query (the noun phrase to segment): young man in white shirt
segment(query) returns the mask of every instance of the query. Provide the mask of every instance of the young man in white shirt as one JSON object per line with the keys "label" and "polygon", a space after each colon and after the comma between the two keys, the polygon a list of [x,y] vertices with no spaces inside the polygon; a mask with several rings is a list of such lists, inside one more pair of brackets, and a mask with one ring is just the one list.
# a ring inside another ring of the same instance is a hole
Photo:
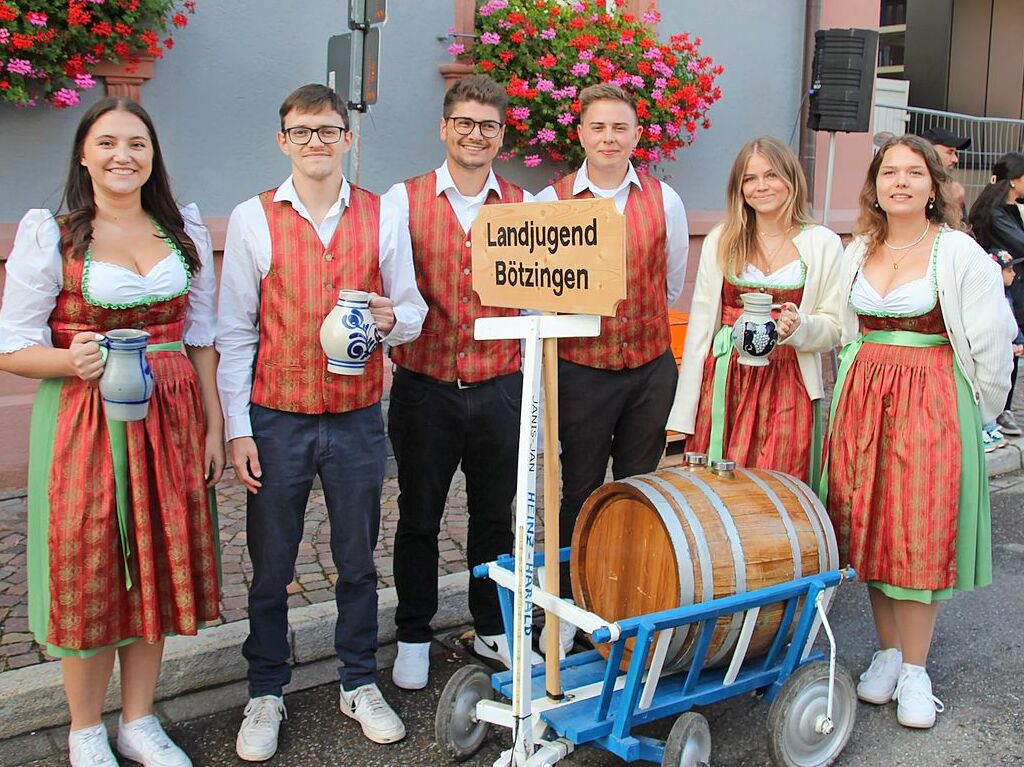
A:
{"label": "young man in white shirt", "polygon": [[402,739],[406,728],[376,687],[377,581],[373,552],[378,536],[386,447],[380,403],[383,367],[379,345],[359,377],[329,374],[319,340],[319,327],[343,288],[371,292],[370,310],[383,342],[395,346],[415,339],[427,309],[416,287],[408,235],[395,208],[344,179],[340,160],[351,144],[346,106],[332,89],[310,84],[294,91],[281,105],[278,145],[291,162],[292,175],[279,186],[237,205],[229,220],[221,284],[217,340],[220,362],[217,381],[225,411],[229,456],[237,476],[247,489],[247,543],[254,569],[249,598],[250,633],[242,648],[249,665],[249,700],[235,747],[242,760],[263,761],[276,753],[280,721],[285,712],[281,689],[290,681],[287,592],[303,531],[304,512],[315,476],[320,476],[331,525],[331,551],[338,573],[335,645],[340,665],[340,711],[359,722],[366,737],[382,744]]}
{"label": "young man in white shirt", "polygon": [[[559,436],[561,447],[562,497],[560,516],[560,542],[568,546],[582,503],[604,480],[610,457],[615,479],[655,470],[665,447],[665,426],[674,395],[678,372],[670,346],[668,310],[682,292],[688,253],[688,228],[682,200],[670,186],[634,169],[629,159],[642,133],[633,99],[620,87],[606,83],[587,87],[580,92],[579,140],[587,155],[582,167],[537,194],[538,201],[595,197],[611,198],[625,220],[627,271],[627,297],[618,306],[615,318],[603,317],[600,337],[559,340]],[[564,620],[560,624],[560,644],[567,652],[576,629]],[[564,566],[561,581],[563,597],[571,596],[569,572]]]}

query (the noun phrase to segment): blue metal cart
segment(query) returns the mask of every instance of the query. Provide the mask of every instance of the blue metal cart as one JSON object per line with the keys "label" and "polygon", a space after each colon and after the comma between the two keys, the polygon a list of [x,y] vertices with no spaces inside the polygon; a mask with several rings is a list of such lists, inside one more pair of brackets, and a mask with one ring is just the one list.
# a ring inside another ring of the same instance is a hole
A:
{"label": "blue metal cart", "polygon": [[[641,760],[674,767],[695,767],[710,764],[711,740],[707,719],[691,709],[746,693],[761,693],[770,703],[767,728],[769,752],[775,764],[786,767],[816,767],[832,764],[844,748],[854,727],[857,695],[849,672],[836,663],[834,639],[826,617],[827,603],[840,582],[856,577],[852,569],[834,570],[745,593],[611,623],[551,595],[537,594],[537,603],[591,632],[594,643],[611,643],[608,660],[595,650],[570,655],[560,663],[563,695],[556,701],[546,695],[544,665],[532,667],[532,715],[525,720],[513,716],[510,705],[495,701],[493,692],[512,698],[513,672],[494,673],[475,665],[464,667],[451,678],[440,698],[436,720],[436,740],[457,762],[470,758],[481,746],[491,725],[532,728],[534,750],[525,763],[529,767],[550,767],[583,744],[608,750],[628,762]],[[510,645],[519,638],[512,635],[514,559],[508,555],[474,569],[474,576],[495,579]],[[742,613],[742,628],[729,665],[718,668],[704,667],[716,620]],[[745,657],[760,609],[775,602],[784,604],[782,622],[766,655]],[[696,651],[688,670],[662,676],[662,666],[674,631],[696,631]],[[665,741],[634,734],[636,726],[671,716],[678,717]],[[831,647],[828,659],[812,646],[820,627],[824,627]],[[627,640],[635,638],[626,672],[620,671]],[[510,749],[495,762],[496,767],[513,763]],[[561,561],[569,560],[569,548],[561,549]],[[543,567],[543,554],[535,556],[535,567]]]}

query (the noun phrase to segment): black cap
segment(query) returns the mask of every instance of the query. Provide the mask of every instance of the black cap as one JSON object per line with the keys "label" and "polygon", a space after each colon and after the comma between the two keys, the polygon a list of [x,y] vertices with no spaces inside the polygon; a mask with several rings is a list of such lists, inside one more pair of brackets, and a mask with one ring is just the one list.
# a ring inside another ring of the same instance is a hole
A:
{"label": "black cap", "polygon": [[1004,249],[998,248],[990,248],[988,252],[992,258],[1001,268],[1005,268],[1013,266],[1024,261],[1024,257],[1014,258],[1009,252]]}
{"label": "black cap", "polygon": [[945,128],[937,126],[933,126],[920,133],[921,137],[925,139],[934,145],[940,145],[950,147],[959,150],[963,150],[969,147],[971,143],[971,139],[966,137],[960,137]]}

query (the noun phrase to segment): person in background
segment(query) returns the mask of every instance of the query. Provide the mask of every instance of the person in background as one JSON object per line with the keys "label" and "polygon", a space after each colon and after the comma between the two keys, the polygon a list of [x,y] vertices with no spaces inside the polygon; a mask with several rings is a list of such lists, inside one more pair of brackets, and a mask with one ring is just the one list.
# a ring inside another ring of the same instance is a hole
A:
{"label": "person in background", "polygon": [[941,600],[992,583],[991,526],[988,483],[981,428],[1001,411],[1010,380],[1012,327],[998,269],[970,236],[952,227],[959,217],[948,195],[948,176],[935,149],[920,137],[904,135],[887,142],[871,161],[861,193],[857,237],[846,249],[840,279],[844,350],[835,389],[820,492],[836,529],[842,565],[851,564],[866,583],[879,646],[856,688],[859,699],[877,705],[897,701],[897,720],[906,727],[930,728],[944,705],[934,694],[926,666]]}
{"label": "person in background", "polygon": [[959,163],[959,152],[969,148],[971,142],[971,138],[958,136],[947,129],[939,126],[933,126],[922,132],[921,137],[930,142],[938,153],[947,172],[951,176],[949,183],[950,197],[955,209],[961,213],[961,219],[966,220],[965,191],[963,185],[951,177]]}
{"label": "person in background", "polygon": [[228,222],[220,295],[218,345],[221,355],[218,383],[224,404],[231,462],[247,493],[247,546],[254,568],[249,594],[249,634],[241,650],[248,663],[249,700],[236,740],[236,754],[247,762],[269,760],[277,750],[280,722],[285,713],[282,691],[291,679],[287,586],[293,579],[308,498],[315,478],[319,475],[330,522],[332,559],[337,569],[335,647],[339,662],[339,707],[343,714],[358,721],[366,738],[381,744],[403,739],[405,725],[385,700],[376,683],[377,617],[377,576],[373,555],[379,534],[381,494],[386,463],[386,440],[382,416],[383,356],[379,345],[359,376],[329,374],[319,338],[320,326],[343,288],[371,292],[369,308],[384,343],[398,345],[415,339],[427,309],[416,287],[408,235],[397,210],[376,195],[349,184],[340,164],[352,141],[346,105],[334,90],[313,83],[296,89],[281,104],[277,145],[291,163],[291,175],[279,186],[237,205]]}
{"label": "person in background", "polygon": [[[1024,222],[1017,204],[1024,196],[1024,154],[1013,152],[1001,156],[993,166],[990,182],[981,192],[971,208],[970,215],[971,232],[980,245],[987,250],[998,249],[1007,251],[1013,258],[1015,277],[1008,289],[1018,329],[1024,330]],[[1019,357],[1014,356],[1010,388],[1002,411],[996,419],[1002,433],[1008,436],[1019,436],[1023,433],[1012,411],[1012,402],[1018,371]]]}
{"label": "person in background", "polygon": [[[726,192],[726,219],[709,233],[702,247],[678,385],[667,427],[687,435],[687,449],[707,453],[712,460],[728,458],[743,466],[776,469],[815,483],[820,472],[822,433],[820,402],[824,392],[820,354],[834,349],[841,335],[837,281],[843,246],[837,234],[811,221],[808,210],[806,182],[798,160],[790,148],[775,138],[765,136],[750,141],[741,149],[733,164]],[[779,344],[766,367],[739,365],[731,340],[732,326],[743,312],[742,294],[765,291],[782,307],[778,318]]]}
{"label": "person in background", "polygon": [[[119,662],[122,710],[118,720],[117,752],[145,767],[189,767],[191,760],[166,734],[152,711],[166,635],[192,635],[219,615],[218,533],[211,489],[224,467],[223,421],[216,387],[215,316],[216,282],[210,238],[194,205],[179,209],[174,200],[153,121],[142,107],[128,99],[104,98],[85,111],[76,129],[60,216],[34,209],[21,220],[6,268],[6,282],[0,318],[0,370],[42,380],[33,408],[28,497],[29,625],[36,639],[49,655],[60,659],[71,719],[69,743],[71,767],[116,767],[101,714],[116,655]],[[155,385],[144,421],[107,421],[97,384],[106,363],[99,343],[106,331],[132,327],[149,332],[147,355]]]}
{"label": "person in background", "polygon": [[[1016,278],[1014,267],[1024,259],[1014,259],[1007,250],[995,249],[989,251],[993,260],[1000,268],[1005,289],[1006,300],[1012,309],[1012,298],[1010,294],[1010,288]],[[983,425],[983,438],[986,452],[991,452],[996,449],[1007,446],[997,420]],[[1015,326],[1016,336],[1012,342],[1015,361],[1024,354],[1024,331]]]}

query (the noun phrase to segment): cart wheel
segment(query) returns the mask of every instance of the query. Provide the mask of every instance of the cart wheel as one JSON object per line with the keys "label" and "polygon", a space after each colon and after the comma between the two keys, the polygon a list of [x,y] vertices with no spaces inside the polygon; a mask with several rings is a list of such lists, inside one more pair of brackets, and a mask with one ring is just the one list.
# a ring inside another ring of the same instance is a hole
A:
{"label": "cart wheel", "polygon": [[832,731],[826,734],[819,731],[827,712],[829,665],[827,661],[814,661],[796,670],[783,685],[771,706],[768,717],[769,737],[769,751],[773,762],[781,767],[824,767],[832,764],[845,747],[854,727],[857,700],[855,686],[849,673],[842,665],[836,664],[832,717]]}
{"label": "cart wheel", "polygon": [[435,720],[435,740],[454,761],[465,761],[479,750],[489,731],[489,723],[476,720],[476,703],[484,699],[494,699],[489,672],[477,664],[460,668],[449,680],[439,699]]}
{"label": "cart wheel", "polygon": [[662,767],[705,767],[709,764],[711,748],[711,739],[709,727],[705,717],[695,712],[685,712],[677,718],[670,732],[665,745],[662,761]]}

